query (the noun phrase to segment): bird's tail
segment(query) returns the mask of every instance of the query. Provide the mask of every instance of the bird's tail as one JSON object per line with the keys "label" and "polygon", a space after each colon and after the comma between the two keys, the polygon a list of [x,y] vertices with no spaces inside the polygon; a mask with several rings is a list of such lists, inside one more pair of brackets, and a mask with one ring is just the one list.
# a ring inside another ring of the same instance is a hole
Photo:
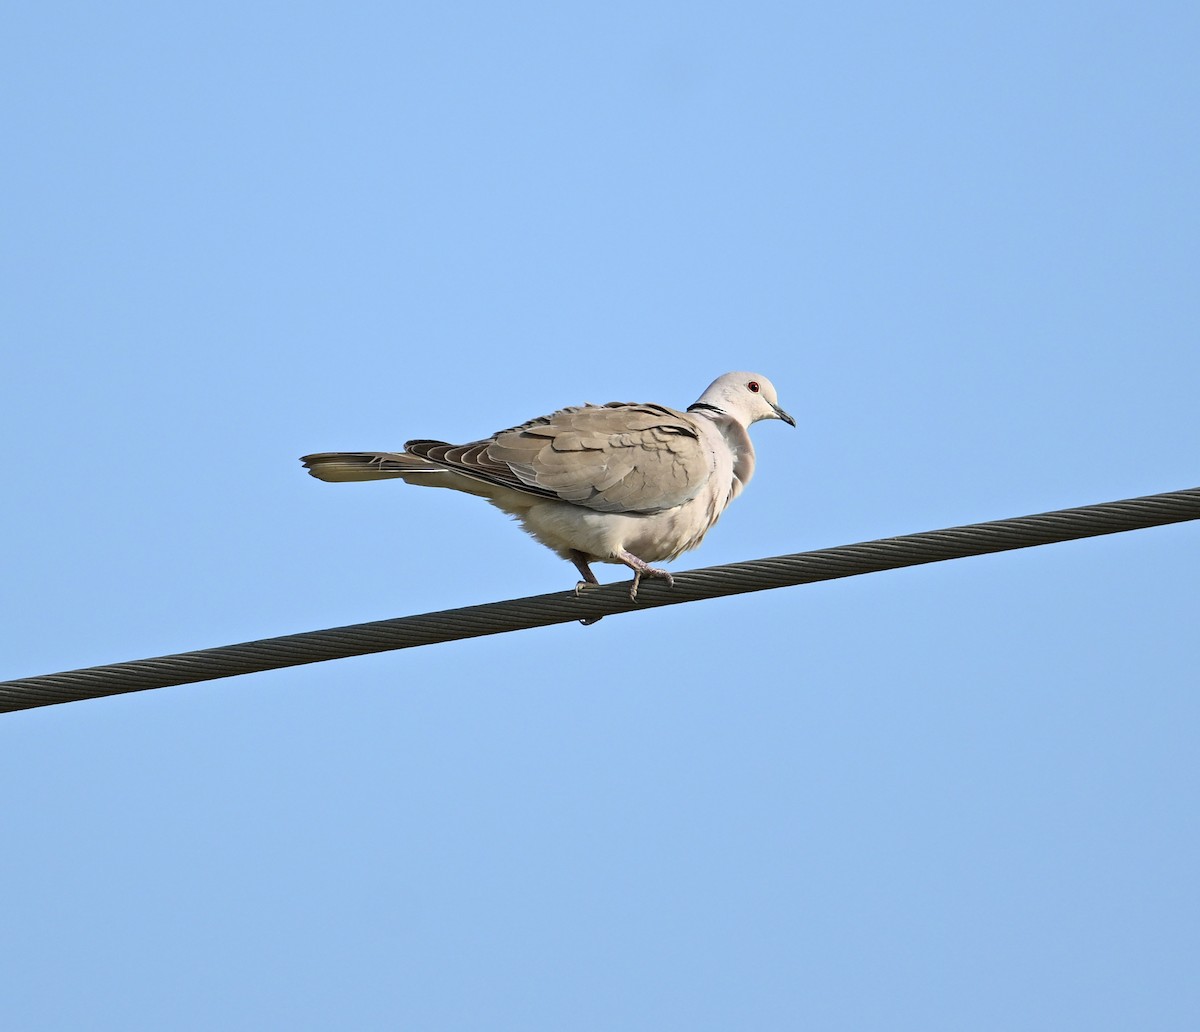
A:
{"label": "bird's tail", "polygon": [[336,452],[305,455],[300,460],[315,478],[328,482],[351,482],[403,478],[416,474],[444,472],[443,468],[417,456],[406,453],[392,452]]}

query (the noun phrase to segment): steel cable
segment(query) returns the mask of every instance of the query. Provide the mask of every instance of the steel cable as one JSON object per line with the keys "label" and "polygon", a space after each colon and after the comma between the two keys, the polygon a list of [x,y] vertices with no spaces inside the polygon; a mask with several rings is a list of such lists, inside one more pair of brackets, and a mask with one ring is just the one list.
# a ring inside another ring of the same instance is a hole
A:
{"label": "steel cable", "polygon": [[238,675],[600,617],[749,592],[816,582],[948,560],[1200,519],[1200,487],[1191,489],[889,538],[814,551],[711,567],[676,574],[673,588],[656,581],[643,581],[636,604],[628,599],[627,582],[603,585],[578,595],[568,591],[278,637],[184,653],[0,682],[0,713]]}

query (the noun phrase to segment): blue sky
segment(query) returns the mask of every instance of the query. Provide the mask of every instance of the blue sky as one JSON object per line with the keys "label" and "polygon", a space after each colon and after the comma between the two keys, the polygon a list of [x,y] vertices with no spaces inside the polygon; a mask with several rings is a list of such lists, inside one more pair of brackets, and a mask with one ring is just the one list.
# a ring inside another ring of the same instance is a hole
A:
{"label": "blue sky", "polygon": [[[575,572],[478,500],[388,484],[324,486],[296,461],[306,451],[396,447],[413,436],[469,440],[565,404],[618,399],[686,405],[720,372],[746,367],[770,375],[800,426],[757,425],[758,476],[683,569],[1197,485],[1200,18],[1191,4],[45,4],[9,9],[0,45],[3,326],[0,423],[5,445],[2,678],[27,675],[570,588]],[[3,1024],[20,1029],[1106,1029],[1195,1027],[1199,949],[1195,527],[1186,525],[795,589],[0,717],[0,874],[8,888],[0,932]]]}

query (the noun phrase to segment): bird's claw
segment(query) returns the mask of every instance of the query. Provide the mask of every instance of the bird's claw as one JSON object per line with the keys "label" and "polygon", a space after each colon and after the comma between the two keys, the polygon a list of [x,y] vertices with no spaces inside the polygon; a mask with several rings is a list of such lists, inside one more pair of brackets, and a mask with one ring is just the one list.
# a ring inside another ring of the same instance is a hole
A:
{"label": "bird's claw", "polygon": [[647,566],[643,569],[636,570],[629,591],[630,600],[636,602],[641,579],[644,575],[664,580],[669,588],[674,587],[674,580],[671,573],[662,569]]}
{"label": "bird's claw", "polygon": [[[574,592],[575,596],[579,597],[583,595],[587,589],[599,586],[593,575],[590,580],[581,580],[575,585]],[[589,626],[593,625],[601,620],[603,616],[594,616],[596,617],[581,618],[578,622],[584,626]],[[587,572],[590,576],[591,571],[587,568]],[[586,567],[581,567],[581,569],[586,569]]]}

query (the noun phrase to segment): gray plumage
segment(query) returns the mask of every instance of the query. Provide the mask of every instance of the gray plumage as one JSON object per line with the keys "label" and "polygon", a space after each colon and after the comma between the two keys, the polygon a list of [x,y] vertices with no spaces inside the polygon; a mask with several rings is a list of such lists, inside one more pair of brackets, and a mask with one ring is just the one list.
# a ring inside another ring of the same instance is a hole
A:
{"label": "gray plumage", "polygon": [[624,563],[636,572],[630,595],[634,598],[642,575],[672,578],[649,563],[672,559],[696,545],[749,480],[754,470],[754,453],[746,428],[758,419],[778,418],[796,424],[778,405],[774,388],[766,378],[749,373],[729,373],[715,381],[686,413],[655,404],[615,403],[569,407],[500,432],[489,438],[461,445],[429,440],[408,441],[403,452],[317,453],[301,459],[313,476],[332,483],[397,478],[413,484],[449,488],[482,497],[519,519],[527,532],[577,566],[586,583],[596,583],[589,562]]}

